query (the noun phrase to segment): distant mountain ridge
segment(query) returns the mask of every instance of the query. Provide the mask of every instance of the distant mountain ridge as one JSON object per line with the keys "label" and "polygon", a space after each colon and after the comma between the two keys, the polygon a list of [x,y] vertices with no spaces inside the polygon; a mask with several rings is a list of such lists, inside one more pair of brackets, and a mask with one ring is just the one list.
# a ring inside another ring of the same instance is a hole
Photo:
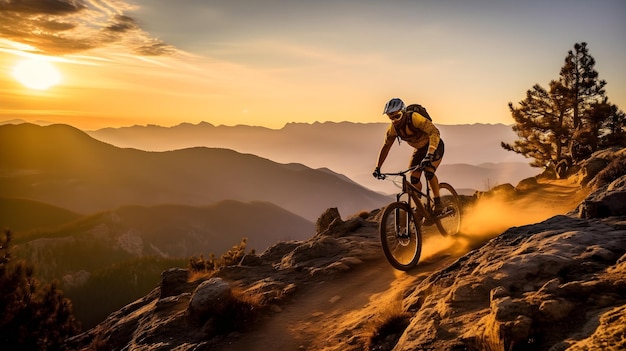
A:
{"label": "distant mountain ridge", "polygon": [[315,230],[313,223],[291,213],[275,205],[265,202],[244,203],[231,200],[225,200],[208,206],[196,207],[183,205],[137,206],[125,206],[112,210],[92,214],[56,227],[44,228],[18,233],[15,240],[20,256],[28,259],[39,267],[39,275],[49,279],[64,277],[68,279],[76,273],[89,272],[129,260],[143,257],[184,258],[212,253],[219,255],[240,242],[244,237],[248,239],[248,248],[262,251],[279,241],[302,240],[309,238]]}
{"label": "distant mountain ridge", "polygon": [[[206,122],[196,124],[185,123],[170,127],[163,127],[155,125],[100,129],[86,132],[97,139],[114,145],[152,151],[160,151],[199,146],[228,148],[239,152],[250,153],[281,163],[298,162],[313,168],[327,168],[344,175],[358,183],[371,189],[391,194],[397,190],[387,182],[376,181],[371,175],[388,123],[319,122],[313,123],[288,123],[281,130],[242,125],[232,126],[216,126]],[[460,188],[486,190],[486,184],[495,185],[505,183],[515,184],[523,179],[541,172],[529,166],[529,161],[520,155],[502,149],[500,145],[502,141],[511,143],[518,138],[509,125],[497,124],[438,125],[446,147],[444,162],[439,172],[440,178]],[[393,147],[384,166],[389,172],[406,168],[412,150],[405,142]],[[478,166],[486,163],[494,164],[488,170]],[[461,168],[466,171],[474,166],[478,167],[465,174],[460,173]],[[460,168],[457,164],[466,165]]]}
{"label": "distant mountain ridge", "polygon": [[7,198],[0,197],[0,228],[9,228],[13,231],[22,231],[45,227],[52,227],[78,219],[80,215],[71,211],[44,203],[32,200]]}
{"label": "distant mountain ridge", "polygon": [[87,214],[128,205],[150,206],[164,204],[179,204],[202,206],[226,199],[241,201],[268,201],[313,222],[327,207],[339,207],[345,214],[378,207],[388,202],[388,198],[328,171],[315,170],[299,164],[280,164],[257,156],[224,149],[200,147],[164,152],[150,152],[127,148],[123,149],[94,139],[78,129],[65,125],[38,126],[30,124],[0,126],[0,146],[5,150],[16,150],[0,154],[3,181],[0,185],[0,196],[37,200],[83,214]]}
{"label": "distant mountain ridge", "polygon": [[[279,241],[303,240],[314,234],[313,222],[327,207],[338,207],[349,213],[379,207],[388,202],[388,198],[365,188],[328,169],[315,170],[300,164],[281,164],[249,154],[242,154],[231,150],[201,147],[165,152],[150,152],[133,149],[122,149],[94,139],[78,129],[65,125],[36,126],[32,124],[0,125],[0,208],[0,226],[13,230],[16,257],[30,260],[37,268],[37,276],[47,280],[57,279],[74,302],[75,310],[86,325],[102,320],[109,312],[146,293],[158,279],[158,274],[167,267],[185,265],[189,256],[214,254],[218,257],[246,236],[249,248],[261,251]],[[123,280],[110,272],[129,272]]]}

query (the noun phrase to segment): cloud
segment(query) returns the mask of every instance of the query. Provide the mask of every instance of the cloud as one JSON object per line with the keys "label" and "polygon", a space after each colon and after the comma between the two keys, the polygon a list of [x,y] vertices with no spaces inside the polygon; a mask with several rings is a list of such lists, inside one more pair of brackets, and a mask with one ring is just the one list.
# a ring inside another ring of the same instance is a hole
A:
{"label": "cloud", "polygon": [[42,54],[59,55],[75,53],[108,46],[114,44],[122,45],[136,54],[150,56],[173,54],[177,52],[176,48],[150,35],[141,29],[136,19],[124,13],[134,8],[130,5],[121,1],[98,0],[0,0],[0,37],[16,42],[29,45]]}
{"label": "cloud", "polygon": [[60,15],[77,12],[85,8],[85,6],[79,3],[56,0],[3,0],[0,4],[0,9],[18,13],[33,14],[56,15]]}

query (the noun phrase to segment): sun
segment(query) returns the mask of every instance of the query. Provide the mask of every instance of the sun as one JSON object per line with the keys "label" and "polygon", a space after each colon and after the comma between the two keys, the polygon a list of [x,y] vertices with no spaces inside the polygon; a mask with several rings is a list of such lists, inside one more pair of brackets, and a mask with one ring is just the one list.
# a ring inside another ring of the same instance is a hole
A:
{"label": "sun", "polygon": [[38,58],[28,58],[30,59],[25,59],[16,64],[13,69],[13,75],[15,79],[27,88],[38,90],[46,90],[60,83],[62,78],[61,74],[57,68],[50,62],[44,59]]}

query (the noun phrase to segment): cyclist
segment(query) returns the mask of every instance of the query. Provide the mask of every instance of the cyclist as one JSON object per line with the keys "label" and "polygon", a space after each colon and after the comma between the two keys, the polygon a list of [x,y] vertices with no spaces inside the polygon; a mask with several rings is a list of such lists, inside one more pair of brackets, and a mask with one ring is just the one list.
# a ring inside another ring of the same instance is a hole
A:
{"label": "cyclist", "polygon": [[[424,169],[426,179],[429,181],[434,197],[434,215],[440,214],[443,210],[440,198],[439,185],[435,172],[442,160],[444,153],[444,145],[438,129],[432,122],[429,115],[424,108],[420,108],[419,112],[407,111],[404,102],[398,98],[393,98],[387,102],[383,112],[391,119],[391,124],[387,130],[384,143],[380,151],[373,176],[377,178],[381,175],[380,170],[396,138],[402,139],[415,149],[410,160],[410,169],[419,165]],[[422,185],[420,180],[421,170],[417,167],[410,175],[410,182],[421,191]]]}

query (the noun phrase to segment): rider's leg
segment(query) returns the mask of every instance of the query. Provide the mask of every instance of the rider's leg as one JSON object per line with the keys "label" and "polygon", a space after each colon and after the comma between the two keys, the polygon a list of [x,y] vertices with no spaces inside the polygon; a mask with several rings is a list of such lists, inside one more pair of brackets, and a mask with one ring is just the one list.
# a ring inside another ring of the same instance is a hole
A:
{"label": "rider's leg", "polygon": [[434,208],[434,213],[437,215],[443,211],[443,207],[441,203],[440,194],[439,183],[438,178],[435,173],[442,161],[444,153],[444,144],[442,140],[440,140],[439,144],[434,155],[435,155],[435,159],[432,160],[432,169],[426,171],[426,176],[433,192]]}
{"label": "rider's leg", "polygon": [[[439,184],[438,177],[433,171],[432,176],[428,181],[431,188],[433,192],[433,196],[436,200],[440,197]],[[441,159],[432,162],[433,167],[435,172],[441,163]],[[429,177],[428,175],[427,173],[427,177]]]}
{"label": "rider's leg", "polygon": [[[415,149],[410,160],[409,168],[413,168],[418,166],[426,155],[428,147],[427,146],[419,149]],[[412,172],[410,176],[410,180],[411,184],[415,186],[420,192],[422,188],[421,179],[421,170],[416,169]]]}
{"label": "rider's leg", "polygon": [[443,208],[440,197],[440,191],[438,178],[435,173],[437,168],[441,162],[441,159],[432,162],[433,167],[432,172],[426,172],[426,176],[427,178],[433,193],[434,208],[433,211],[435,215],[439,215],[443,210]]}
{"label": "rider's leg", "polygon": [[415,171],[411,173],[410,178],[410,183],[417,188],[417,190],[421,191],[422,187],[422,184],[420,180],[421,176],[421,172],[419,171]]}

